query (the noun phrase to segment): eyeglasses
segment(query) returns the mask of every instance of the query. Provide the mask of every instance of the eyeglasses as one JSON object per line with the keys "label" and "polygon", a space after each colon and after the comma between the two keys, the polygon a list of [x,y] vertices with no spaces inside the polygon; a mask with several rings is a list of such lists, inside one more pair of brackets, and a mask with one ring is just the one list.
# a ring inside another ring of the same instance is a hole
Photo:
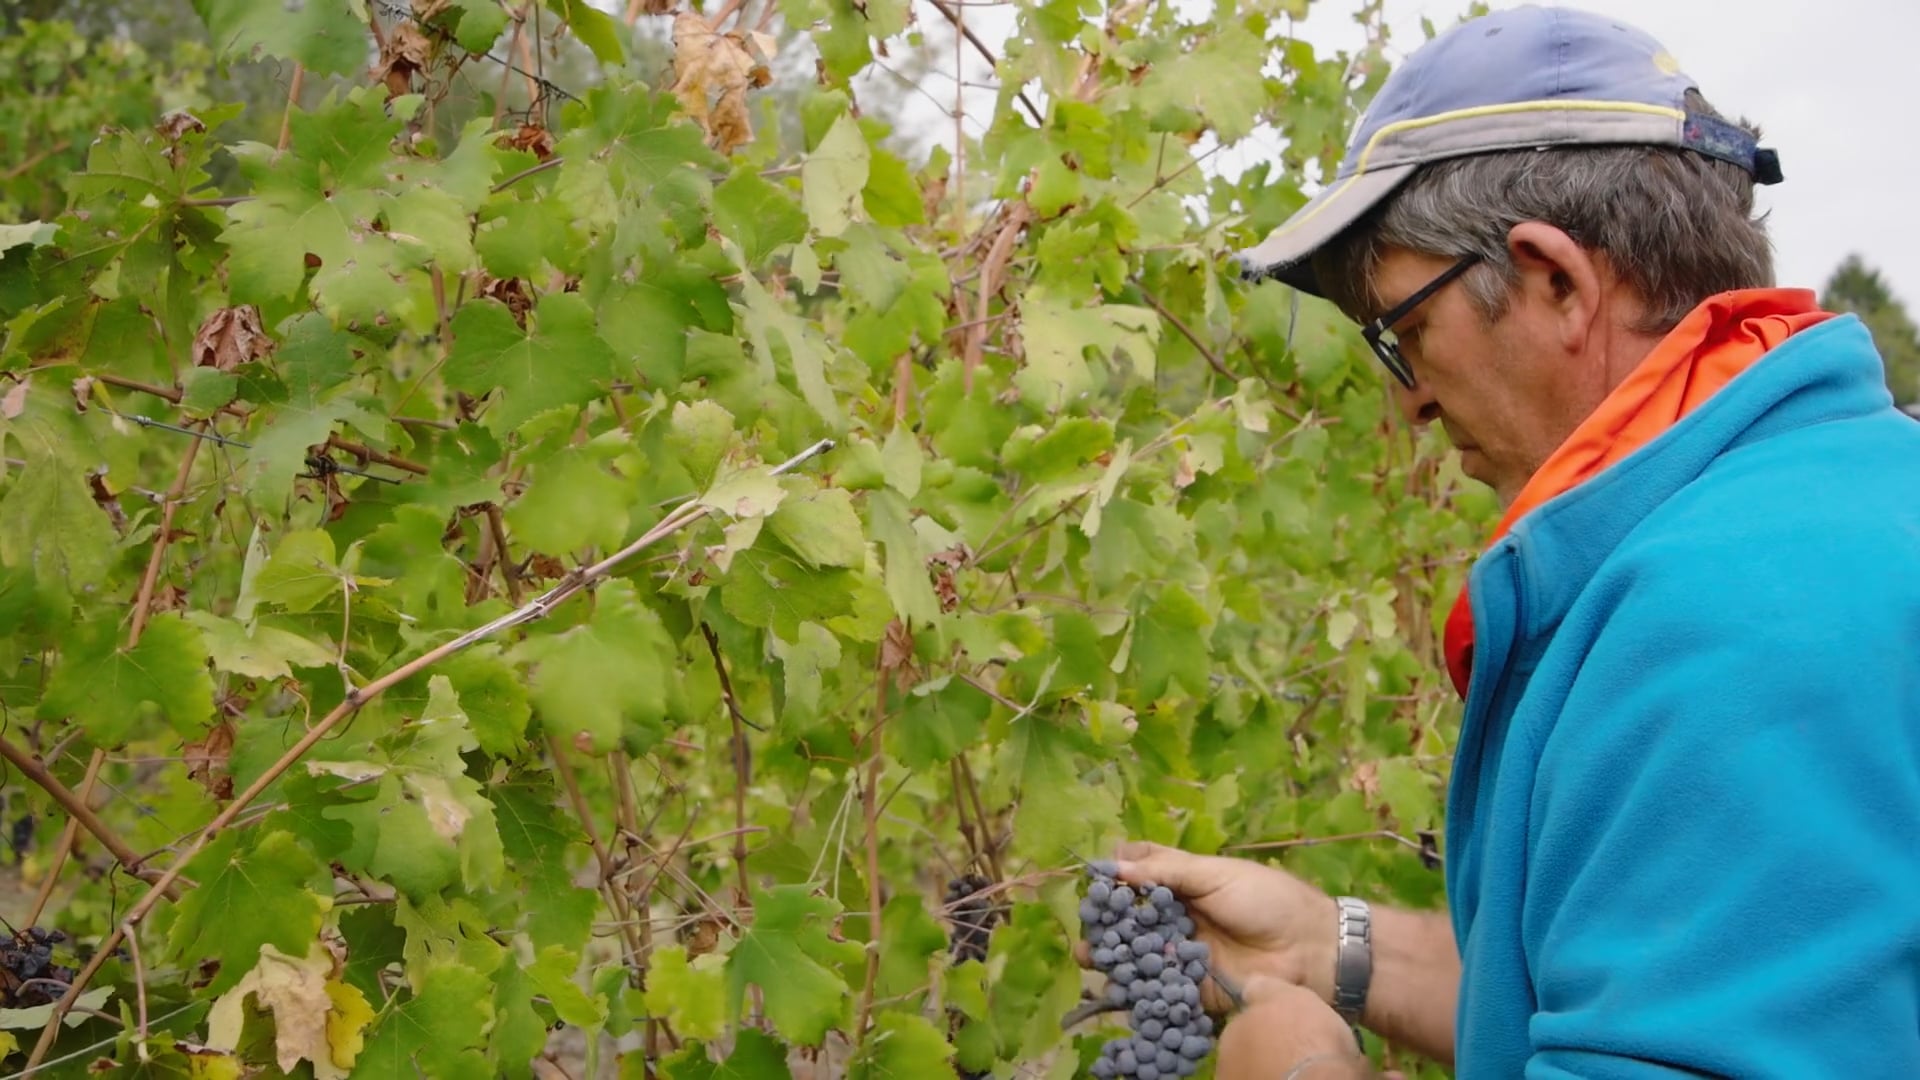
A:
{"label": "eyeglasses", "polygon": [[1364,325],[1361,333],[1386,368],[1405,388],[1414,388],[1412,368],[1401,352],[1392,327],[1402,321],[1421,304],[1480,260],[1478,255],[1469,254],[1390,310]]}

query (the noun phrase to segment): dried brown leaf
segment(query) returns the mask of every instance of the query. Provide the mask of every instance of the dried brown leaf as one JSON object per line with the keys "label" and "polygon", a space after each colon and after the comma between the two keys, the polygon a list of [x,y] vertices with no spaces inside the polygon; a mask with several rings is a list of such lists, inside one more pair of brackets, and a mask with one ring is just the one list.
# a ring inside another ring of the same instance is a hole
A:
{"label": "dried brown leaf", "polygon": [[382,45],[380,59],[374,70],[375,77],[385,83],[391,96],[396,97],[413,92],[413,76],[427,67],[431,56],[432,44],[429,38],[419,30],[417,22],[403,21],[394,26]]}
{"label": "dried brown leaf", "polygon": [[230,799],[233,794],[233,781],[228,771],[236,731],[230,722],[224,721],[214,727],[200,740],[187,743],[182,747],[189,778],[200,783],[215,797],[222,800]]}
{"label": "dried brown leaf", "polygon": [[264,357],[273,350],[273,343],[264,330],[258,309],[251,305],[218,309],[204,321],[192,343],[192,355],[196,365],[229,371],[242,364]]}
{"label": "dried brown leaf", "polygon": [[25,379],[21,379],[0,398],[0,416],[10,420],[16,418],[23,414],[29,384]]}
{"label": "dried brown leaf", "polygon": [[701,124],[716,151],[725,155],[754,138],[745,96],[751,86],[764,86],[772,78],[766,64],[755,57],[746,37],[737,33],[721,34],[699,14],[684,10],[675,16],[673,33],[674,49],[674,82],[671,89],[688,115]]}
{"label": "dried brown leaf", "polygon": [[542,163],[554,155],[555,141],[549,130],[537,124],[523,123],[513,133],[501,136],[496,144],[508,149],[532,152]]}

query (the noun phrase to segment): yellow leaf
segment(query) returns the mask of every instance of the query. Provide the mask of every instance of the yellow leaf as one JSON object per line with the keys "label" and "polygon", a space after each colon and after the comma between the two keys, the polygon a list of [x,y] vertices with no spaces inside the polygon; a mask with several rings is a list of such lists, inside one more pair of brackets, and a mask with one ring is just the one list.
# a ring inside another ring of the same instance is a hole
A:
{"label": "yellow leaf", "polygon": [[187,1060],[188,1076],[195,1080],[239,1080],[242,1074],[241,1065],[238,1059],[228,1054],[183,1047],[178,1047]]}
{"label": "yellow leaf", "polygon": [[315,1080],[344,1080],[352,1058],[360,1051],[360,1034],[373,1015],[360,992],[329,980],[334,959],[324,945],[316,943],[305,958],[290,957],[269,944],[261,945],[259,962],[231,990],[216,1001],[209,1014],[208,1047],[229,1052],[237,1047],[245,1017],[245,999],[253,995],[257,1007],[273,1013],[277,1065],[290,1073],[301,1059],[311,1062]]}
{"label": "yellow leaf", "polygon": [[343,1069],[351,1067],[364,1046],[364,1033],[375,1015],[364,995],[357,987],[331,980],[326,983],[325,990],[333,1006],[327,1017],[327,1039],[333,1064]]}
{"label": "yellow leaf", "polygon": [[0,1031],[0,1062],[19,1050],[17,1038],[9,1031]]}

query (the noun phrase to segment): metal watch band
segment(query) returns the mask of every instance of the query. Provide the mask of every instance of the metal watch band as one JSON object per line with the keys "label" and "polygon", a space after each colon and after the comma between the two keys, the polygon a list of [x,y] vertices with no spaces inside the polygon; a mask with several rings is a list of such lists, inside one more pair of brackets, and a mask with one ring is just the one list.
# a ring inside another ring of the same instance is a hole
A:
{"label": "metal watch band", "polygon": [[1349,896],[1336,897],[1338,912],[1338,942],[1334,983],[1333,1008],[1351,1024],[1358,1024],[1368,995],[1372,970],[1371,916],[1369,905],[1365,901]]}

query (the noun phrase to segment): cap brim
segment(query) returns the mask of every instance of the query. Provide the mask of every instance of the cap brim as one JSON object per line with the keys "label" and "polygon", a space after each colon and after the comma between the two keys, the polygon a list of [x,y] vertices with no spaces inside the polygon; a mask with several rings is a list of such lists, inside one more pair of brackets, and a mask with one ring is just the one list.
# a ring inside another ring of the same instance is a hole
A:
{"label": "cap brim", "polygon": [[1419,168],[1416,163],[1370,170],[1344,179],[1322,191],[1254,247],[1236,254],[1244,277],[1251,280],[1274,278],[1315,296],[1325,297],[1314,272],[1310,257],[1398,189]]}

